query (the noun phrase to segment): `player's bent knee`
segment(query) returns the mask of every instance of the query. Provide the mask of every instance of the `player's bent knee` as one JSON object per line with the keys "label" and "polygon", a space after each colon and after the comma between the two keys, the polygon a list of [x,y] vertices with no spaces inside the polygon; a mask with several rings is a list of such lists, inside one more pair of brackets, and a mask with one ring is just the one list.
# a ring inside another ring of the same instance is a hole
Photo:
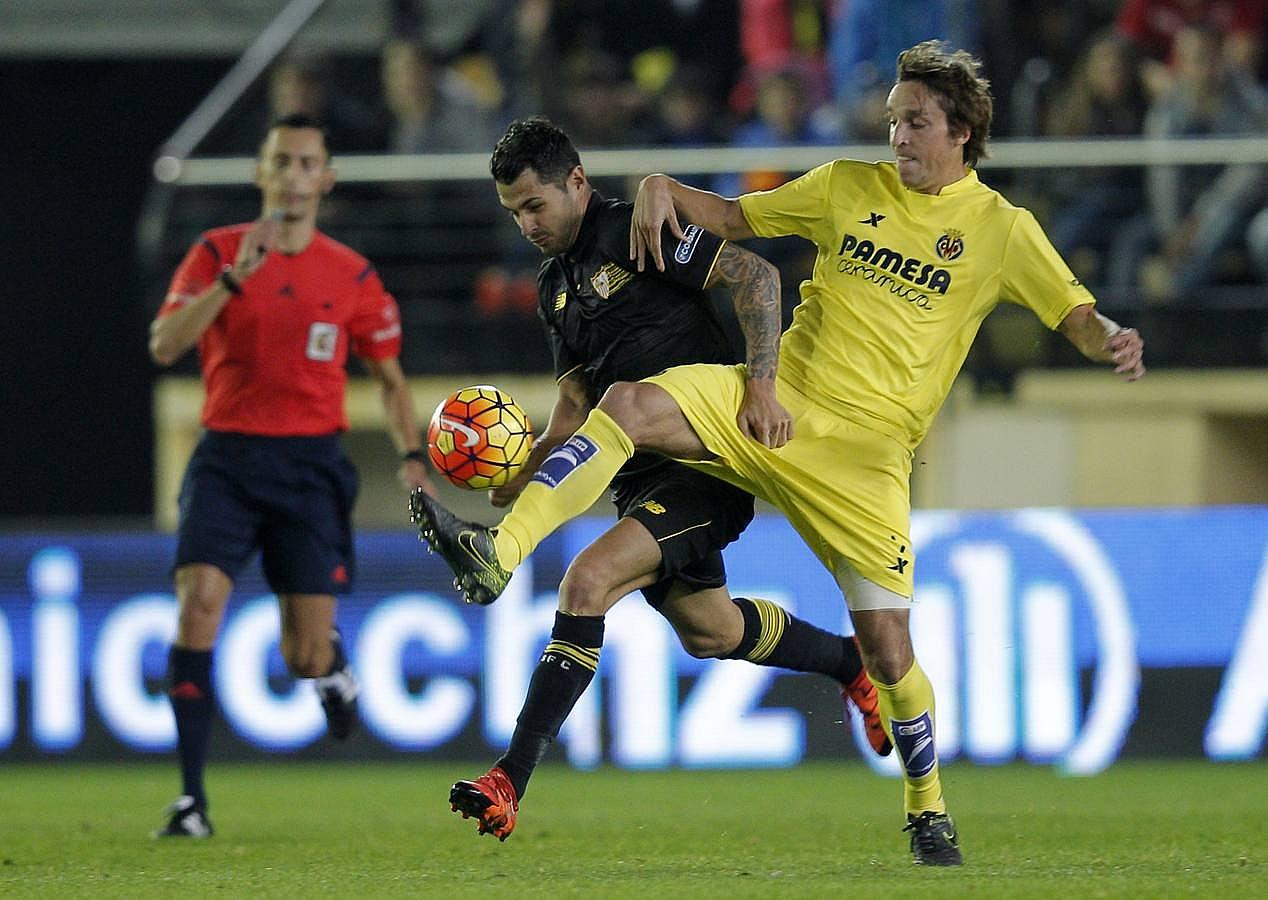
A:
{"label": "player's bent knee", "polygon": [[575,562],[567,571],[561,583],[559,592],[560,610],[571,615],[600,616],[606,613],[608,606],[607,600],[610,589],[609,579],[594,566],[582,565]]}
{"label": "player's bent knee", "polygon": [[222,603],[214,597],[195,594],[182,598],[179,616],[181,624],[196,627],[215,626],[219,621],[223,607]]}
{"label": "player's bent knee", "polygon": [[323,641],[283,638],[281,645],[281,652],[288,669],[293,676],[301,678],[316,678],[328,674],[333,653],[328,641]]}
{"label": "player's bent knee", "polygon": [[192,594],[181,597],[177,626],[176,643],[181,646],[193,649],[209,649],[214,645],[223,614],[225,603],[217,597]]}
{"label": "player's bent knee", "polygon": [[180,646],[199,649],[210,648],[214,643],[232,587],[232,581],[221,570],[206,564],[189,564],[176,569],[175,584],[179,604],[177,642]]}
{"label": "player's bent knee", "polygon": [[681,416],[677,403],[671,395],[658,385],[641,382],[617,382],[606,391],[600,401],[599,407],[616,422],[635,444],[641,445],[645,442],[655,442],[666,427],[674,427]]}
{"label": "player's bent knee", "polygon": [[616,382],[607,389],[599,403],[600,408],[627,433],[639,430],[643,425],[648,415],[645,404],[647,397],[645,386],[634,382]]}
{"label": "player's bent knee", "polygon": [[908,616],[907,611],[889,610],[855,610],[851,612],[861,653],[866,667],[873,680],[886,684],[895,684],[906,674],[915,659],[910,636]]}
{"label": "player's bent knee", "polygon": [[327,674],[328,666],[319,665],[315,654],[294,654],[288,657],[284,654],[290,673],[296,678],[316,678]]}

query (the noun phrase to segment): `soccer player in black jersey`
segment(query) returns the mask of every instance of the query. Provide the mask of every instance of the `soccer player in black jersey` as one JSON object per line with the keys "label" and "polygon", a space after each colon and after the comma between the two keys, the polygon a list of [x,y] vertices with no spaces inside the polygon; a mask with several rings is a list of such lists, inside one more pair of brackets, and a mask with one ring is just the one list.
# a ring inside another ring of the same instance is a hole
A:
{"label": "soccer player in black jersey", "polygon": [[[746,339],[750,367],[769,365],[777,347],[780,321],[778,274],[764,259],[690,225],[682,241],[666,233],[666,270],[637,272],[627,258],[632,204],[601,197],[589,184],[578,154],[566,134],[544,118],[513,122],[492,153],[491,170],[499,197],[523,233],[546,257],[538,273],[539,310],[553,350],[559,397],[524,469],[508,484],[491,492],[492,503],[507,507],[530,480],[559,481],[584,464],[591,448],[573,433],[613,382],[638,380],[678,363],[733,363],[731,348],[704,289],[723,286],[729,290]],[[686,650],[695,657],[745,659],[758,664],[828,675],[841,685],[841,694],[861,711],[872,748],[885,755],[891,748],[877,717],[875,690],[862,666],[855,640],[821,630],[766,600],[729,597],[721,549],[736,538],[753,518],[753,497],[738,488],[656,454],[636,453],[610,483],[620,519],[572,562],[561,584],[555,626],[534,674],[508,750],[485,776],[453,785],[450,798],[454,810],[478,819],[479,831],[505,839],[515,827],[518,805],[533,771],[595,673],[603,640],[604,614],[623,596],[636,588],[672,624]],[[783,409],[766,407],[759,396],[748,414],[749,428],[765,433],[788,428]],[[420,490],[411,499],[417,521],[425,502],[432,516],[450,515]],[[424,536],[444,555],[453,552],[425,525]],[[466,595],[476,602],[493,602],[475,586]],[[571,450],[561,466],[559,448]]]}

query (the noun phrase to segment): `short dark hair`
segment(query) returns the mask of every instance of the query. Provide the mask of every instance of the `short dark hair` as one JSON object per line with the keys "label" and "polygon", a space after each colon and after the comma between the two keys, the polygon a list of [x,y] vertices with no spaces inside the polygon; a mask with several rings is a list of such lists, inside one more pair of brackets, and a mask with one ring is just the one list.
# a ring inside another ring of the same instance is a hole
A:
{"label": "short dark hair", "polygon": [[512,122],[495,146],[490,161],[490,172],[498,183],[510,185],[527,169],[532,168],[544,183],[553,183],[563,188],[569,173],[581,163],[580,156],[565,132],[545,117],[537,116]]}
{"label": "short dark hair", "polygon": [[261,149],[269,133],[278,128],[301,129],[311,129],[316,130],[321,133],[323,146],[328,156],[331,154],[330,139],[329,132],[325,124],[319,119],[304,113],[291,113],[277,117],[272,121],[261,144]]}
{"label": "short dark hair", "polygon": [[955,132],[968,130],[969,137],[963,148],[965,163],[975,167],[979,160],[989,156],[986,148],[993,111],[989,81],[980,74],[981,62],[965,50],[953,50],[945,42],[933,40],[920,43],[900,53],[897,62],[897,81],[920,81],[938,96],[940,105],[947,117],[949,129]]}

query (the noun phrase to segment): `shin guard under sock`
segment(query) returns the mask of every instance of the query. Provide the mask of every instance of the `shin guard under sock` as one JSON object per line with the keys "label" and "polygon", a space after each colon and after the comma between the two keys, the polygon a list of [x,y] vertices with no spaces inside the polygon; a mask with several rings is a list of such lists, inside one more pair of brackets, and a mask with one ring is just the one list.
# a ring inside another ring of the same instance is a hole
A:
{"label": "shin guard under sock", "polygon": [[928,809],[941,814],[945,811],[934,738],[935,702],[931,684],[917,662],[913,661],[911,668],[896,684],[888,685],[875,681],[882,721],[903,763],[904,797],[906,811],[918,815]]}
{"label": "shin guard under sock", "polygon": [[550,453],[516,500],[511,510],[494,530],[494,544],[499,564],[510,572],[531,553],[538,543],[562,524],[587,510],[606,490],[613,476],[634,455],[633,443],[610,416],[596,407],[573,436]]}

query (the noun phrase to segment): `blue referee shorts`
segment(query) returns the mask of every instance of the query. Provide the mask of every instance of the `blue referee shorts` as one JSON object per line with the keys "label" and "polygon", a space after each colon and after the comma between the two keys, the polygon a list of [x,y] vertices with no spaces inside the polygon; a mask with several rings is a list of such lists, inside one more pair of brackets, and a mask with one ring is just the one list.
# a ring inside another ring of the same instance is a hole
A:
{"label": "blue referee shorts", "polygon": [[180,515],[176,568],[194,562],[214,565],[235,580],[258,548],[266,582],[275,593],[342,594],[352,589],[355,565],[351,515],[358,488],[357,472],[343,452],[337,435],[310,437],[272,437],[208,431],[197,445],[186,470],[179,499]]}

